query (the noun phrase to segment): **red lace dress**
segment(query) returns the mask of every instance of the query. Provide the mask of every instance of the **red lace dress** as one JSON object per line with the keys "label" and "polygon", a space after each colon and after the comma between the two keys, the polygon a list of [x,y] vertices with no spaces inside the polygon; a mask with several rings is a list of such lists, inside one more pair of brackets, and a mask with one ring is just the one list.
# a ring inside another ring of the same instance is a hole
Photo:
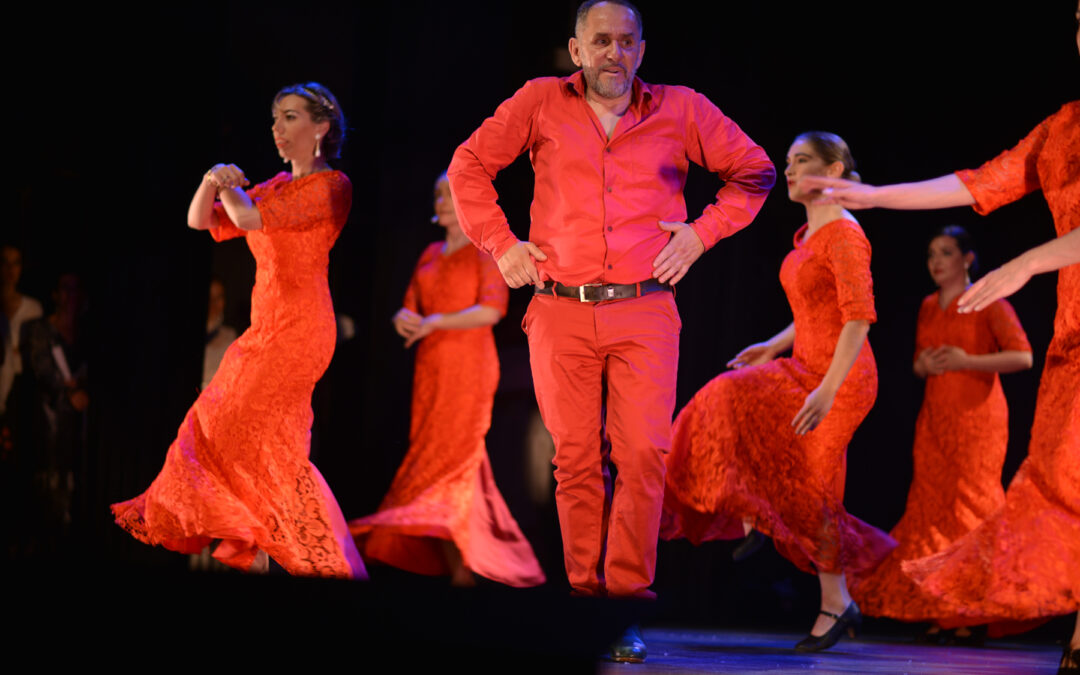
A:
{"label": "red lace dress", "polygon": [[757,529],[773,538],[778,551],[804,571],[837,573],[867,570],[882,560],[896,544],[889,536],[848,514],[843,507],[847,444],[876,399],[877,377],[875,361],[868,341],[862,348],[819,427],[799,437],[790,424],[808,396],[819,385],[829,367],[843,324],[853,320],[875,320],[870,267],[870,245],[857,223],[837,219],[805,239],[806,225],[795,234],[794,249],[784,260],[779,276],[794,315],[795,337],[792,357],[723,373],[702,388],[676,418],[668,467],[661,536],[666,539],[686,537],[695,543],[710,539],[743,537],[742,518],[749,518]]}
{"label": "red lace dress", "polygon": [[[976,527],[1005,503],[1001,475],[1008,442],[1008,409],[997,373],[962,370],[927,376],[924,399],[916,424],[913,479],[903,517],[890,534],[900,545],[868,576],[857,576],[850,580],[851,593],[864,614],[913,621],[941,620],[956,613],[948,604],[921,591],[901,569],[901,562],[934,554]],[[924,298],[918,317],[915,353],[945,345],[958,346],[970,354],[989,354],[1007,350],[1032,351],[1015,312],[1006,300],[1000,300],[979,313],[961,314],[956,311],[958,297],[942,310],[938,292]]]}
{"label": "red lace dress", "polygon": [[[499,374],[499,363],[491,327],[435,331],[417,343],[411,416],[410,448],[376,514],[348,523],[364,556],[419,574],[449,574],[442,541],[451,540],[460,551],[464,564],[477,574],[515,587],[536,586],[546,580],[532,550],[509,511],[494,482],[485,445]],[[493,259],[469,244],[447,255],[442,255],[443,243],[435,242],[422,253],[406,294],[403,306],[423,315],[455,312],[480,303],[505,314],[509,291]]]}
{"label": "red lace dress", "polygon": [[[1058,271],[1058,307],[1038,393],[1029,454],[1006,490],[1005,506],[976,529],[936,555],[902,564],[904,571],[915,577],[923,589],[961,607],[965,624],[1025,620],[1071,613],[1080,609],[1080,345],[1080,265],[1071,265]],[[1016,146],[977,169],[957,173],[976,200],[975,210],[984,214],[1040,188],[1052,213],[1059,237],[1080,227],[1080,101],[1069,103],[1038,126]]]}
{"label": "red lace dress", "polygon": [[215,376],[188,412],[166,456],[164,466],[147,491],[134,499],[111,506],[118,524],[141,541],[184,553],[198,553],[214,539],[222,540],[212,555],[230,566],[247,570],[260,548],[291,574],[349,577],[367,576],[335,499],[317,469],[309,462],[312,390],[332,359],[337,329],[327,279],[328,254],[345,223],[351,204],[351,186],[345,174],[328,170],[295,180],[284,172],[248,191],[261,214],[262,230],[242,231],[230,221],[219,203],[216,208],[219,225],[210,232],[217,241],[244,236],[257,264],[250,328],[229,347]]}

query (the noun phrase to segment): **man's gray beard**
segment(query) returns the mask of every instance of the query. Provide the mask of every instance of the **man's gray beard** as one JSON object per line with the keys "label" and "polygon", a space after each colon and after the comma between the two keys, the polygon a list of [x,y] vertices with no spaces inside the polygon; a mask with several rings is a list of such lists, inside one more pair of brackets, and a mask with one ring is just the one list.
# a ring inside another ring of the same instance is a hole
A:
{"label": "man's gray beard", "polygon": [[615,89],[607,86],[600,83],[600,70],[598,69],[592,71],[586,70],[585,75],[586,82],[590,90],[596,95],[602,98],[615,99],[625,94],[632,86],[634,77],[634,73],[628,73],[621,88]]}

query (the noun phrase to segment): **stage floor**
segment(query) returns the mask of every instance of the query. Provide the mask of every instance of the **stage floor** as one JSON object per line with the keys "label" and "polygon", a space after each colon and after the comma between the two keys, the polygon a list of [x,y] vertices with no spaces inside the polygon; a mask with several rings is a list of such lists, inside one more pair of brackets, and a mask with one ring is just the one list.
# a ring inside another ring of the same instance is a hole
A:
{"label": "stage floor", "polygon": [[990,640],[982,648],[929,646],[913,644],[898,638],[866,635],[854,640],[845,638],[830,650],[815,654],[797,654],[791,647],[805,635],[792,633],[646,627],[642,632],[648,647],[648,658],[644,664],[602,663],[596,671],[604,675],[632,675],[712,673],[829,673],[952,674],[1033,675],[1056,672],[1062,649],[1054,645],[1014,642],[1007,640]]}

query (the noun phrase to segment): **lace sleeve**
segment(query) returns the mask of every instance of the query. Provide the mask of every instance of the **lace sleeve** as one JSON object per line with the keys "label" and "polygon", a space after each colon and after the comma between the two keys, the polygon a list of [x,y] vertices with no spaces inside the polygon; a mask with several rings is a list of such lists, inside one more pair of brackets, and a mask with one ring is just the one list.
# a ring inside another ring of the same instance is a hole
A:
{"label": "lace sleeve", "polygon": [[987,307],[984,311],[986,320],[999,350],[1032,351],[1030,343],[1014,309],[1006,300],[1001,299]]}
{"label": "lace sleeve", "polygon": [[236,238],[245,236],[245,231],[236,226],[228,216],[222,203],[219,201],[214,203],[214,212],[217,217],[217,225],[209,229],[209,232],[215,241],[220,242]]}
{"label": "lace sleeve", "polygon": [[869,242],[854,223],[850,226],[845,222],[843,226],[835,228],[827,244],[827,262],[836,279],[837,298],[842,319],[844,323],[855,320],[867,320],[872,323],[876,321],[870,264],[871,250]]}
{"label": "lace sleeve", "polygon": [[421,310],[423,303],[422,290],[419,281],[419,274],[421,269],[430,262],[433,252],[437,252],[438,247],[442,245],[438,243],[429,245],[421,254],[415,267],[405,294],[403,301],[403,307],[417,313],[423,313]]}
{"label": "lace sleeve", "polygon": [[267,232],[282,231],[306,231],[331,224],[340,229],[344,225],[351,207],[352,190],[350,181],[341,172],[329,171],[301,179],[306,182],[297,186],[285,185],[282,189],[269,192],[266,196],[255,200],[262,222],[262,229]]}
{"label": "lace sleeve", "polygon": [[955,172],[977,201],[973,207],[976,212],[985,215],[1040,188],[1039,178],[1037,172],[1037,161],[1048,137],[1050,118],[1041,123],[1012,149],[1003,152],[977,169],[969,169]]}

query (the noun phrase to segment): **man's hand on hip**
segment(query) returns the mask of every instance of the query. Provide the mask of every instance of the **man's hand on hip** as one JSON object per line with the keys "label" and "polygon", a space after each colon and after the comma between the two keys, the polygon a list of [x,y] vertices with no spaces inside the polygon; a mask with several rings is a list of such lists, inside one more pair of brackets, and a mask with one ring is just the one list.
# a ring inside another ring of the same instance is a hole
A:
{"label": "man's hand on hip", "polygon": [[548,258],[537,246],[527,240],[516,244],[502,255],[497,261],[498,266],[507,284],[512,288],[518,288],[528,284],[532,284],[540,288],[544,287],[542,282],[534,261],[544,261]]}
{"label": "man's hand on hip", "polygon": [[683,278],[691,266],[702,254],[705,250],[705,246],[694,230],[687,223],[659,221],[658,226],[663,230],[673,233],[668,242],[653,262],[654,271],[652,276],[662,283],[676,284]]}

